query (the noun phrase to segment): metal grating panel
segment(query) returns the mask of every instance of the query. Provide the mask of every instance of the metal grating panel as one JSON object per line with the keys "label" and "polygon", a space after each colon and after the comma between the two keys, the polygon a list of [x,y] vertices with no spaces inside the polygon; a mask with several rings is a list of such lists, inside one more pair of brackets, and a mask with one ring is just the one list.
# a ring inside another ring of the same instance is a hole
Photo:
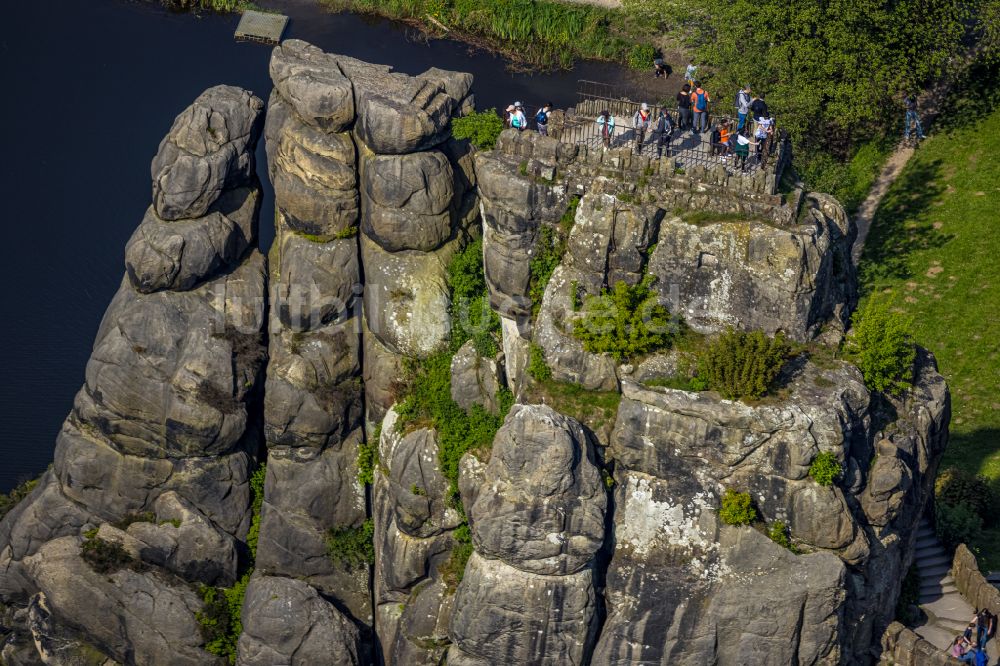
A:
{"label": "metal grating panel", "polygon": [[288,17],[283,15],[246,10],[243,14],[235,32],[235,39],[240,40],[249,40],[275,44],[279,43],[288,21]]}

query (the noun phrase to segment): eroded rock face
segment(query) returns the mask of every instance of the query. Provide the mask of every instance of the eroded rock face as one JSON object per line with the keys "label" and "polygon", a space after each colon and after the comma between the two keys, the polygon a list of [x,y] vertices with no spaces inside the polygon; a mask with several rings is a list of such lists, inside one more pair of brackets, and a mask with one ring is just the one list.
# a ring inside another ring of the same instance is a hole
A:
{"label": "eroded rock face", "polygon": [[[44,595],[48,610],[36,612],[37,647],[44,651],[60,641],[82,646],[92,660],[103,654],[123,663],[210,664],[219,661],[202,649],[204,642],[196,616],[203,604],[191,583],[232,584],[250,521],[249,471],[259,444],[264,370],[263,322],[267,299],[264,257],[255,248],[259,192],[253,173],[253,151],[261,125],[262,102],[248,91],[222,85],[208,90],[178,117],[152,164],[154,203],[125,251],[127,272],[101,323],[82,387],[58,437],[54,465],[31,494],[0,521],[0,597],[19,604],[38,591]],[[81,558],[81,534],[95,529],[100,540],[119,545],[136,566],[99,574]],[[83,642],[66,639],[52,625],[79,629]]]}
{"label": "eroded rock face", "polygon": [[274,664],[341,666],[355,666],[366,663],[358,647],[359,636],[357,627],[306,583],[288,578],[254,576],[247,587],[242,622],[244,631],[238,642],[237,663],[241,666],[269,666]]}
{"label": "eroded rock face", "polygon": [[126,269],[133,287],[143,293],[166,289],[180,291],[192,288],[218,271],[235,267],[245,256],[256,240],[260,193],[256,185],[252,188],[240,188],[223,193],[212,205],[204,217],[193,219],[168,222],[158,218],[152,206],[126,246]]}
{"label": "eroded rock face", "polygon": [[450,635],[453,644],[448,655],[448,663],[489,664],[507,663],[556,665],[585,663],[595,628],[596,599],[591,568],[586,568],[571,575],[549,576],[528,573],[497,560],[490,560],[474,552],[468,564],[463,580],[459,587],[452,616]]}
{"label": "eroded rock face", "polygon": [[441,151],[429,151],[407,155],[379,155],[367,160],[364,167],[361,191],[366,199],[362,228],[366,235],[387,251],[392,252],[409,249],[428,251],[436,249],[452,235],[450,209],[454,195],[454,175],[448,158]]}
{"label": "eroded rock face", "polygon": [[825,325],[833,325],[843,332],[846,321],[846,308],[856,300],[854,269],[849,253],[856,231],[852,223],[837,204],[820,196],[813,196],[801,225],[787,229],[756,222],[721,223],[702,226],[675,219],[664,219],[656,250],[650,258],[649,273],[658,277],[657,288],[664,298],[669,298],[671,287],[676,291],[680,311],[691,326],[702,332],[717,332],[729,326],[744,330],[762,330],[772,335],[779,331],[796,340],[805,341],[816,337]]}
{"label": "eroded rock face", "polygon": [[70,618],[118,661],[155,664],[221,664],[221,660],[199,648],[203,641],[195,614],[201,610],[202,602],[190,586],[170,582],[152,573],[142,573],[124,568],[107,575],[95,573],[80,557],[80,538],[64,537],[46,543],[36,554],[26,558],[26,568],[33,581],[46,596],[55,616]]}
{"label": "eroded rock face", "polygon": [[265,135],[270,178],[274,188],[277,206],[284,216],[289,228],[300,233],[316,236],[318,240],[329,240],[358,225],[359,201],[357,186],[357,152],[349,131],[331,133],[316,127],[295,111],[294,105],[283,96],[279,89],[271,94],[265,127]]}
{"label": "eroded rock face", "polygon": [[471,339],[463,345],[452,358],[451,367],[451,398],[464,409],[469,410],[475,403],[494,413],[498,413],[500,409],[500,394],[502,383],[502,368],[495,359],[482,357],[478,354]]}
{"label": "eroded rock face", "polygon": [[[941,446],[940,425],[947,420],[947,396],[930,358],[918,363],[918,380],[912,397],[926,410],[920,418],[902,404],[895,407],[901,435],[882,439],[883,409],[873,410],[857,370],[845,364],[823,371],[809,364],[791,370],[789,394],[777,404],[755,406],[669,389],[648,389],[627,381],[609,449],[616,463],[615,551],[608,570],[608,616],[593,657],[599,663],[628,663],[632,660],[685,663],[867,663],[869,648],[890,620],[905,555],[900,536],[912,539],[921,508],[929,497]],[[794,556],[749,528],[724,527],[715,514],[725,487],[749,492],[764,522],[783,521],[806,554]],[[841,484],[822,488],[808,476],[809,464],[818,451],[831,451],[841,459],[847,475]],[[874,441],[887,461],[870,467]]]}
{"label": "eroded rock face", "polygon": [[153,186],[153,206],[157,215],[164,220],[202,217],[224,191],[251,182],[254,170],[253,154],[262,123],[263,102],[248,91],[232,86],[216,86],[205,91],[175,121],[170,131],[161,143],[151,167]]}
{"label": "eroded rock face", "polygon": [[475,547],[484,557],[500,559],[512,566],[535,574],[562,575],[577,572],[590,562],[603,541],[606,494],[585,433],[579,424],[547,407],[516,405],[510,412],[494,440],[493,451],[484,476],[490,481],[478,494],[469,514]]}

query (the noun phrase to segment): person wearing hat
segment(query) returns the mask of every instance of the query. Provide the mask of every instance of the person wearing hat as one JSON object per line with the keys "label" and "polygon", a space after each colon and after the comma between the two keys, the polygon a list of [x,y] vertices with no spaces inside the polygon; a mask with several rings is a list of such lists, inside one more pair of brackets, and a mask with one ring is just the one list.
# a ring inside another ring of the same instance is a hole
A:
{"label": "person wearing hat", "polygon": [[511,126],[521,131],[527,129],[527,121],[524,113],[522,104],[516,101],[514,105],[515,109],[511,117]]}
{"label": "person wearing hat", "polygon": [[652,121],[652,116],[647,103],[643,102],[633,118],[633,125],[636,138],[636,153],[641,154],[642,145],[644,141],[646,133],[649,128]]}
{"label": "person wearing hat", "polygon": [[515,106],[512,104],[505,109],[504,121],[505,127],[510,128],[513,115],[515,111]]}
{"label": "person wearing hat", "polygon": [[615,125],[615,120],[608,110],[603,110],[595,122],[600,126],[600,130],[603,142],[604,148],[606,151],[610,147]]}

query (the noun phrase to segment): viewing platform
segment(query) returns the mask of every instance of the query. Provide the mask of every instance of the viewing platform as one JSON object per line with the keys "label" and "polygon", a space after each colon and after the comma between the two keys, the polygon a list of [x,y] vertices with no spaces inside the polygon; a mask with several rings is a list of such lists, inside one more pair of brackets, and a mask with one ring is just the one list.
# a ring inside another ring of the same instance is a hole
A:
{"label": "viewing platform", "polygon": [[272,45],[278,45],[289,20],[287,16],[250,10],[245,10],[236,29],[234,37],[238,41],[250,41]]}

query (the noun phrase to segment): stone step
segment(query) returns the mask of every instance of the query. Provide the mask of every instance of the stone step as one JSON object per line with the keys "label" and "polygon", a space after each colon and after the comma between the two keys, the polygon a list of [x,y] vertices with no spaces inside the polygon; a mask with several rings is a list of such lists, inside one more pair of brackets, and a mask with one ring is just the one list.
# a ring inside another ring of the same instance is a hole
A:
{"label": "stone step", "polygon": [[940,624],[956,625],[960,629],[964,629],[972,618],[975,612],[965,599],[955,592],[943,596],[931,602],[921,605],[922,609],[935,621]]}
{"label": "stone step", "polygon": [[920,585],[920,590],[922,591],[926,588],[934,587],[935,588],[947,586],[955,587],[954,578],[950,575],[932,581],[922,581]]}
{"label": "stone step", "polygon": [[952,559],[946,554],[940,554],[942,555],[930,556],[919,559],[916,563],[919,571],[923,572],[926,569],[932,569],[941,565],[948,565],[948,569],[952,563]]}
{"label": "stone step", "polygon": [[930,603],[950,594],[957,594],[959,590],[953,585],[947,585],[943,586],[937,586],[926,588],[921,588],[919,595],[918,605],[924,605]]}
{"label": "stone step", "polygon": [[915,552],[915,560],[918,561],[931,557],[940,556],[947,556],[947,552],[944,547],[939,544],[935,543],[922,547],[918,546]]}
{"label": "stone step", "polygon": [[950,646],[955,634],[948,630],[936,625],[926,625],[915,629],[916,633],[929,642],[941,650],[945,650]]}
{"label": "stone step", "polygon": [[947,575],[951,567],[950,561],[936,566],[926,567],[917,566],[922,583],[928,580],[936,580],[942,578]]}
{"label": "stone step", "polygon": [[932,538],[937,538],[935,532],[933,528],[919,528],[917,534],[917,539]]}
{"label": "stone step", "polygon": [[996,572],[990,571],[986,576],[986,580],[992,583],[1000,583],[1000,572]]}
{"label": "stone step", "polygon": [[940,543],[936,536],[937,535],[927,535],[925,536],[919,537],[916,539],[915,546],[918,549],[928,546],[933,545],[940,545]]}

